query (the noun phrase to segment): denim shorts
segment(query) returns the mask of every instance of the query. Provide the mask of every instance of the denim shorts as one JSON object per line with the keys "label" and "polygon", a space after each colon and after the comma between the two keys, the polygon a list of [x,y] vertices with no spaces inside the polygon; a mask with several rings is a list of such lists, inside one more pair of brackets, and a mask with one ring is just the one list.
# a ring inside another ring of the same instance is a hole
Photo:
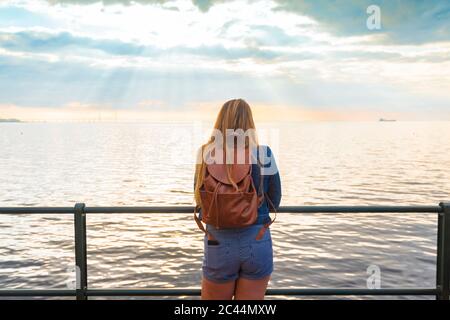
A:
{"label": "denim shorts", "polygon": [[222,282],[234,281],[240,277],[253,280],[260,279],[270,275],[273,270],[273,253],[270,229],[267,229],[261,240],[255,240],[256,236],[262,225],[258,224],[237,229],[215,229],[213,226],[207,225],[207,229],[219,243],[218,245],[208,244],[206,234],[204,238],[204,255],[202,268],[204,277],[212,281],[221,283]]}

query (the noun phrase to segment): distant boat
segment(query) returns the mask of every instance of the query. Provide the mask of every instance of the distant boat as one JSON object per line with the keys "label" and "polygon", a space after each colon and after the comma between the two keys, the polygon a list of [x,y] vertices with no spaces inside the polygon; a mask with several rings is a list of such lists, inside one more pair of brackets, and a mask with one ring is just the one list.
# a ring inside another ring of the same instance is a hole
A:
{"label": "distant boat", "polygon": [[382,122],[394,122],[397,120],[393,119],[388,119],[380,118],[379,121]]}

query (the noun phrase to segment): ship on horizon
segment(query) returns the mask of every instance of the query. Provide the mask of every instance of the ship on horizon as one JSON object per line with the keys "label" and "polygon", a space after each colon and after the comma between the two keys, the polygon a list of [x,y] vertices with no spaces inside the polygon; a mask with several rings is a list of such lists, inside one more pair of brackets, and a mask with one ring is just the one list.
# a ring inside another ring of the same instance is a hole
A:
{"label": "ship on horizon", "polygon": [[392,119],[388,119],[380,118],[379,121],[382,122],[394,122],[398,120]]}

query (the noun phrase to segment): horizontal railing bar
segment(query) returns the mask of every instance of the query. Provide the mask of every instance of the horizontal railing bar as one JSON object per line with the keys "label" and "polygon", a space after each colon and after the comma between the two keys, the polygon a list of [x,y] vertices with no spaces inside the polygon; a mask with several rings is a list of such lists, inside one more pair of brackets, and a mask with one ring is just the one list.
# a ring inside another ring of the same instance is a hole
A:
{"label": "horizontal railing bar", "polygon": [[0,214],[73,214],[74,212],[74,208],[72,207],[0,207]]}
{"label": "horizontal railing bar", "polygon": [[[351,289],[353,288],[337,289],[315,288],[313,289],[282,288],[278,289],[268,289],[265,295],[301,295],[305,296],[324,295],[436,295],[439,290],[431,288],[391,289]],[[117,290],[109,289],[88,289],[88,296],[200,296],[200,289],[151,289],[145,290],[121,289]]]}
{"label": "horizontal railing bar", "polygon": [[379,206],[285,206],[280,208],[279,212],[294,213],[438,213],[442,212],[442,208],[439,206],[422,206],[418,205],[414,206],[383,206],[377,205]]}
{"label": "horizontal railing bar", "polygon": [[123,206],[125,207],[86,207],[85,210],[86,213],[96,214],[97,213],[102,214],[106,213],[129,214],[133,214],[137,213],[141,214],[160,213],[193,213],[194,207],[192,206],[169,206],[135,207],[129,207]]}
{"label": "horizontal railing bar", "polygon": [[74,290],[67,290],[57,289],[51,290],[37,289],[33,290],[23,289],[12,289],[10,290],[0,290],[0,297],[37,297],[41,296],[52,297],[76,296],[76,291]]}
{"label": "horizontal railing bar", "polygon": [[[442,212],[442,207],[438,206],[282,206],[277,211],[283,213],[438,213]],[[122,207],[85,207],[85,213],[90,214],[142,214],[169,213],[184,214],[193,212],[193,206],[166,206],[130,207],[124,206]],[[0,214],[74,214],[74,208],[72,207],[0,207]]]}
{"label": "horizontal railing bar", "polygon": [[268,295],[305,295],[309,296],[320,295],[341,295],[345,296],[352,295],[360,296],[367,295],[371,296],[398,295],[436,295],[439,291],[438,289],[430,288],[400,288],[378,289],[365,289],[351,288],[333,289],[323,288],[301,289],[297,289],[294,288],[290,289],[268,289]]}
{"label": "horizontal railing bar", "polygon": [[[360,296],[410,295],[413,296],[420,295],[433,296],[437,294],[440,290],[431,288],[400,288],[378,289],[368,289],[346,288],[339,289],[325,288],[313,288],[309,289],[293,288],[280,288],[278,289],[268,289],[265,295],[273,296],[284,295],[307,296],[333,296],[331,295],[348,296],[353,295]],[[90,296],[169,296],[200,296],[200,289],[87,289],[87,295]],[[19,289],[15,290],[0,290],[0,296],[5,297],[46,296],[52,297],[65,296],[76,296],[75,290],[28,290]]]}

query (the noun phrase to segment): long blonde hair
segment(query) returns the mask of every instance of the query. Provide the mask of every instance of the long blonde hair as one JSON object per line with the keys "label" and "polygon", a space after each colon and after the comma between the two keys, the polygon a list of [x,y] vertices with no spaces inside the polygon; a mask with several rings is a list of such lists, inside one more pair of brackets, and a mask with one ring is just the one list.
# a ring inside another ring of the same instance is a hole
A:
{"label": "long blonde hair", "polygon": [[[213,129],[220,131],[224,137],[227,129],[236,130],[242,129],[245,133],[248,129],[252,129],[253,134],[248,137],[245,141],[245,147],[248,147],[251,142],[257,145],[257,139],[255,131],[256,130],[250,106],[244,99],[233,99],[224,103],[220,110]],[[207,146],[214,142],[214,134],[212,134],[207,143],[201,146],[201,160],[196,162],[195,177],[195,188],[194,193],[196,204],[201,206],[200,189],[205,176],[206,166],[204,160],[204,155],[203,153]],[[237,190],[237,186],[231,177],[231,165],[227,165],[227,172],[228,178]],[[224,144],[224,149],[227,148],[227,144]]]}

